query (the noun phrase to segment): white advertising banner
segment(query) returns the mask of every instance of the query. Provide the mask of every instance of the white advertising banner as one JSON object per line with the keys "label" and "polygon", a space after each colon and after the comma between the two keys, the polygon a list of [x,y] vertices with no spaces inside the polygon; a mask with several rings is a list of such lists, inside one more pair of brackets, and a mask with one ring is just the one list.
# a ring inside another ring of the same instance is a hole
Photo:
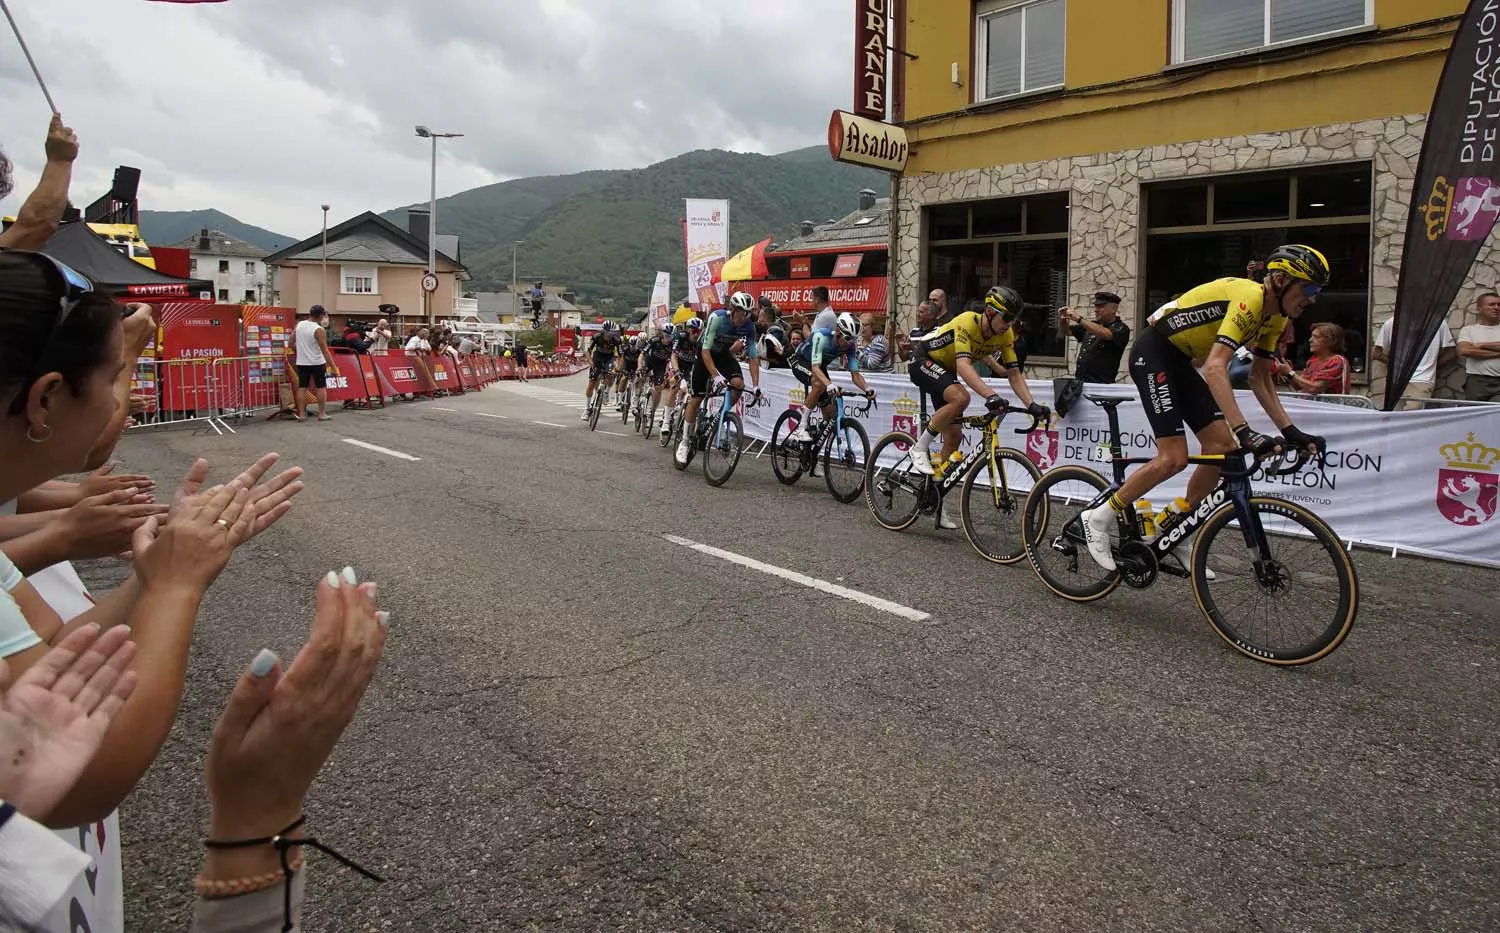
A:
{"label": "white advertising banner", "polygon": [[658,271],[656,275],[649,305],[648,321],[650,329],[659,332],[669,320],[671,311],[670,306],[670,273]]}
{"label": "white advertising banner", "polygon": [[717,306],[722,306],[726,296],[726,285],[718,279],[728,255],[728,243],[729,201],[722,200],[686,199],[685,227],[684,231],[686,261],[691,299],[699,312],[706,313]]}
{"label": "white advertising banner", "polygon": [[[1326,437],[1330,450],[1324,472],[1311,468],[1289,476],[1271,477],[1258,474],[1251,481],[1256,492],[1290,499],[1318,513],[1345,541],[1486,566],[1500,567],[1500,405],[1386,413],[1283,395],[1288,414],[1301,429]],[[1043,470],[1066,463],[1087,466],[1110,478],[1107,421],[1103,410],[1082,398],[1067,416],[1045,431],[1023,436],[1012,432],[1030,423],[1019,411],[1001,424],[1001,443],[1021,449]],[[919,393],[903,374],[864,374],[880,405],[859,419],[873,443],[892,429],[914,433],[920,418]],[[802,407],[803,389],[787,369],[761,372],[761,385],[769,404],[743,413],[746,436],[767,442],[776,420],[788,406]],[[1123,446],[1128,457],[1154,457],[1155,442],[1133,385],[1091,387],[1090,393],[1130,399],[1118,408]],[[1150,493],[1157,506],[1186,493],[1187,471]],[[1249,392],[1242,392],[1241,401],[1253,424],[1266,431],[1272,427]],[[1051,405],[1051,382],[1029,382],[1034,398]],[[1004,396],[1016,402],[1004,380],[991,382]],[[834,381],[848,385],[848,373],[835,372]]]}

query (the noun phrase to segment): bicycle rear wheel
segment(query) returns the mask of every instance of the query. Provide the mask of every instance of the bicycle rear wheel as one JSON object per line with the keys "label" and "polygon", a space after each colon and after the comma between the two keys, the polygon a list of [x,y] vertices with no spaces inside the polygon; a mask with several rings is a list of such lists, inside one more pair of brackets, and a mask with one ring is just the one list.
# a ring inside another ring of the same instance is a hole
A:
{"label": "bicycle rear wheel", "polygon": [[633,397],[634,393],[631,385],[627,383],[622,400],[623,404],[621,409],[622,425],[628,425],[630,421],[632,410]]}
{"label": "bicycle rear wheel", "polygon": [[865,491],[866,501],[876,521],[889,530],[900,531],[910,526],[919,518],[921,497],[928,478],[911,469],[910,450],[914,442],[910,435],[897,431],[882,436],[875,444],[866,460]]}
{"label": "bicycle rear wheel", "polygon": [[802,454],[802,443],[787,440],[788,436],[796,430],[800,423],[800,412],[789,408],[779,416],[773,428],[770,453],[773,471],[779,482],[785,485],[791,485],[797,482],[803,473]]}
{"label": "bicycle rear wheel", "polygon": [[[987,560],[1004,565],[1015,564],[1026,557],[1026,546],[1021,532],[1022,516],[1027,493],[1041,478],[1041,472],[1032,461],[1020,452],[1009,448],[999,448],[992,467],[987,456],[978,456],[963,481],[960,500],[962,525],[966,536],[977,552]],[[1045,516],[1039,516],[1039,526],[1045,525]]]}
{"label": "bicycle rear wheel", "polygon": [[743,445],[743,432],[739,416],[733,412],[727,412],[705,446],[702,468],[705,479],[711,486],[720,487],[732,476],[740,457]]}
{"label": "bicycle rear wheel", "polygon": [[1041,581],[1055,594],[1075,602],[1090,602],[1108,595],[1122,582],[1119,571],[1105,571],[1089,556],[1079,516],[1085,507],[1110,487],[1102,475],[1087,468],[1069,465],[1052,469],[1042,476],[1027,497],[1023,514],[1021,535],[1030,564]]}
{"label": "bicycle rear wheel", "polygon": [[[1351,558],[1332,529],[1319,516],[1292,502],[1269,496],[1254,496],[1248,501],[1265,533],[1268,557],[1248,547],[1236,507],[1229,503],[1210,516],[1198,531],[1191,558],[1193,587],[1198,603],[1209,623],[1228,645],[1249,658],[1273,665],[1290,666],[1312,663],[1332,653],[1350,633],[1358,608],[1358,578]],[[1210,583],[1205,572],[1211,567],[1216,578]]]}
{"label": "bicycle rear wheel", "polygon": [[825,481],[830,494],[840,503],[851,503],[858,499],[864,488],[865,476],[865,465],[869,457],[870,448],[868,436],[863,426],[854,419],[844,418],[836,431],[830,427],[822,446],[822,457]]}

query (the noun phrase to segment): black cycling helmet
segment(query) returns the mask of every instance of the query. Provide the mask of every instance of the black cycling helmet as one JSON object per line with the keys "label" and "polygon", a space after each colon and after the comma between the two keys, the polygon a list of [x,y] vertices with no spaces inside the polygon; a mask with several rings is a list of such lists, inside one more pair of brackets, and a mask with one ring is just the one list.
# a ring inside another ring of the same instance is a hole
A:
{"label": "black cycling helmet", "polygon": [[1327,259],[1320,251],[1308,246],[1296,244],[1282,245],[1269,255],[1265,264],[1267,272],[1281,271],[1292,279],[1325,288],[1328,283],[1331,271]]}
{"label": "black cycling helmet", "polygon": [[985,309],[998,312],[1005,321],[1012,321],[1019,316],[1024,306],[1024,302],[1020,295],[1012,288],[1002,285],[997,285],[988,290],[984,300]]}

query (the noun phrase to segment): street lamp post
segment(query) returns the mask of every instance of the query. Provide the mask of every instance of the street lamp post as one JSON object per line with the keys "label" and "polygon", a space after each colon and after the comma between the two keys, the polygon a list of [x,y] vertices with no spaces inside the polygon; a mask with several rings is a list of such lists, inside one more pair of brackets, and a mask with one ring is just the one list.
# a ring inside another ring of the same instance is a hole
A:
{"label": "street lamp post", "polygon": [[513,244],[513,254],[512,277],[511,282],[513,295],[518,294],[517,291],[518,280],[517,275],[517,255],[518,247],[525,241],[515,241]]}
{"label": "street lamp post", "polygon": [[[414,132],[418,137],[430,139],[432,144],[431,155],[431,181],[429,213],[428,262],[428,272],[435,276],[437,272],[436,263],[437,209],[437,143],[439,139],[456,138],[465,135],[460,133],[447,133],[435,132],[425,125],[417,125]],[[433,323],[432,293],[428,293],[423,290],[427,307],[429,325]]]}
{"label": "street lamp post", "polygon": [[327,224],[330,205],[324,203],[321,207],[323,216],[322,233],[321,264],[321,288],[320,303],[326,310],[327,258]]}

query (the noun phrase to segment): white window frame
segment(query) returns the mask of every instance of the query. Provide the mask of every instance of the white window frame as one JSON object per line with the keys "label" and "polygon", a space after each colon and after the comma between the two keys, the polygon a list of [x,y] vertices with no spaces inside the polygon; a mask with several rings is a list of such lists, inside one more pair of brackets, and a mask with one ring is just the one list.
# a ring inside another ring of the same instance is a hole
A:
{"label": "white window frame", "polygon": [[257,271],[255,261],[246,261],[245,266],[245,272],[249,275],[255,275]]}
{"label": "white window frame", "polygon": [[1319,41],[1333,37],[1375,29],[1374,10],[1375,0],[1364,0],[1364,22],[1356,26],[1275,42],[1271,41],[1271,0],[1261,0],[1263,8],[1262,44],[1247,49],[1192,59],[1186,59],[1186,0],[1172,0],[1172,65],[1190,65],[1259,53],[1273,49]]}
{"label": "white window frame", "polygon": [[[340,294],[349,295],[379,295],[378,268],[374,266],[358,265],[340,265]],[[351,278],[368,278],[370,282],[370,289],[366,291],[351,290],[349,286]]]}
{"label": "white window frame", "polygon": [[[973,102],[977,104],[1016,98],[1031,94],[1063,88],[1066,84],[1067,40],[1066,20],[1067,12],[1067,0],[1059,0],[1063,5],[1063,49],[1064,81],[1040,87],[1026,87],[1026,31],[1025,24],[1026,10],[1047,0],[1017,0],[1011,3],[1004,0],[987,0],[976,7],[973,37],[974,47]],[[987,27],[985,20],[1014,13],[1021,12],[1021,91],[986,97],[987,71]]]}

